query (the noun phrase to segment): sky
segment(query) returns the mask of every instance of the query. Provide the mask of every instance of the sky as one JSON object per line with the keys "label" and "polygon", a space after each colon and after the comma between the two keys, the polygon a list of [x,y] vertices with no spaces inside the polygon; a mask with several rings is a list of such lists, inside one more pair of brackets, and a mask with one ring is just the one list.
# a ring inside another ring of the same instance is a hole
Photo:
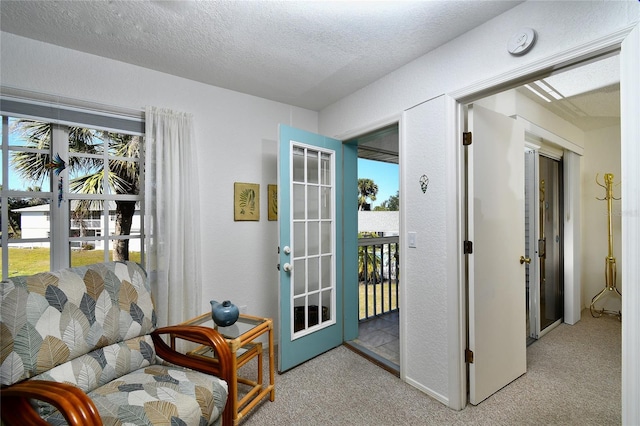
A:
{"label": "sky", "polygon": [[[372,209],[396,194],[399,189],[399,170],[397,164],[362,159],[358,159],[358,178],[369,178],[377,185],[379,190],[375,200],[372,205]],[[10,174],[9,179],[11,189],[24,189],[33,183],[25,182],[21,179],[10,168]],[[12,144],[12,138],[10,134],[9,143]],[[1,165],[2,154],[0,151],[0,163]],[[0,174],[0,181],[2,180]]]}
{"label": "sky", "polygon": [[371,179],[378,187],[378,193],[375,200],[372,204],[372,208],[379,205],[384,201],[388,200],[391,196],[395,196],[399,189],[399,169],[397,164],[369,160],[358,158],[358,179],[365,178]]}
{"label": "sky", "polygon": [[[37,184],[31,182],[27,182],[20,178],[19,176],[11,166],[9,170],[8,184],[6,189],[17,190],[26,190],[27,187],[37,185]],[[15,134],[9,133],[9,145],[15,145],[19,139]],[[0,152],[0,172],[2,171],[2,152]],[[4,186],[5,182],[2,182],[2,174],[0,173],[0,183]],[[2,137],[0,133],[0,142],[2,141]]]}

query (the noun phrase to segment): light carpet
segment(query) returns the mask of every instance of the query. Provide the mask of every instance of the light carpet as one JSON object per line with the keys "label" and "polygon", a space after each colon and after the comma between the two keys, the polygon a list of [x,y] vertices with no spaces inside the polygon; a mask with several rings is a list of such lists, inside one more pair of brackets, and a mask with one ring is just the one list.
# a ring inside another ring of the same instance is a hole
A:
{"label": "light carpet", "polygon": [[[311,424],[334,425],[544,425],[619,425],[621,420],[621,323],[614,317],[592,318],[588,310],[582,312],[582,320],[573,326],[562,324],[527,348],[527,373],[477,406],[469,405],[461,411],[454,411],[363,358],[343,346],[336,348],[276,377],[276,398],[274,402],[264,401],[251,411],[241,423],[246,426],[263,425],[303,425]],[[250,376],[256,365],[249,363],[239,371]]]}

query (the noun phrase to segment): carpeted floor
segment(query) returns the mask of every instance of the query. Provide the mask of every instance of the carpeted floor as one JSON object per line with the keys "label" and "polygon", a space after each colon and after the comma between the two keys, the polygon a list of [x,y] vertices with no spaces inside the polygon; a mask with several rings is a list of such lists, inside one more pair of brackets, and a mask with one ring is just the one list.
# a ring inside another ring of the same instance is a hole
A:
{"label": "carpeted floor", "polygon": [[[302,425],[310,424],[333,425],[514,425],[619,425],[621,421],[621,323],[614,317],[591,318],[588,310],[582,313],[582,320],[573,326],[562,324],[527,349],[527,373],[477,406],[469,406],[461,411],[453,411],[343,346],[321,355],[282,375],[276,374],[276,397],[275,402],[263,401],[241,423],[246,426],[263,425]],[[255,365],[247,364],[240,372],[255,371]]]}

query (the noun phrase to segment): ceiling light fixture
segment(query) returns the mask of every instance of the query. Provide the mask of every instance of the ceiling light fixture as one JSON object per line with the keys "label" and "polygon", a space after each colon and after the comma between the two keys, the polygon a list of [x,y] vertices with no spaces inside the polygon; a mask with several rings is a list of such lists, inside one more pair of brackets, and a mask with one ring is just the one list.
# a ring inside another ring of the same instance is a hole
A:
{"label": "ceiling light fixture", "polygon": [[545,92],[557,100],[560,100],[564,97],[560,94],[553,88],[547,83],[543,80],[539,80],[534,83],[539,87],[542,88]]}
{"label": "ceiling light fixture", "polygon": [[533,88],[530,84],[526,84],[523,86],[541,98],[547,102],[551,102],[552,101],[537,90]]}

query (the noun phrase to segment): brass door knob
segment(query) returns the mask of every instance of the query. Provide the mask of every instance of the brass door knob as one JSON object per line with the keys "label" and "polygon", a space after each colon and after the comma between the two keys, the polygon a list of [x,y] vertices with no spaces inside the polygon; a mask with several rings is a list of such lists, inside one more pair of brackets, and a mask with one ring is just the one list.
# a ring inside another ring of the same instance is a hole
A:
{"label": "brass door knob", "polygon": [[531,260],[531,259],[527,257],[527,258],[523,256],[521,256],[520,259],[520,264],[524,264],[525,263],[530,264]]}

